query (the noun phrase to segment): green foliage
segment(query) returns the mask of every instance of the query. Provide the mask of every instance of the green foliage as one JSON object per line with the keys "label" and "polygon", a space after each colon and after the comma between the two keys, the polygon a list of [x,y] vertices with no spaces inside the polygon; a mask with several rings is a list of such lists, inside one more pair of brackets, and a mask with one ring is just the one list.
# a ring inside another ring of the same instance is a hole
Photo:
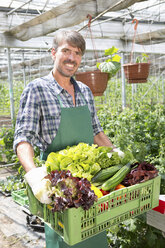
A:
{"label": "green foliage", "polygon": [[115,54],[119,51],[118,50],[117,48],[113,46],[114,47],[105,50],[105,56],[109,56],[111,57],[105,60],[105,61],[101,63],[97,63],[97,68],[101,70],[101,72],[104,72],[109,73],[109,76],[112,77],[118,72],[121,66],[120,62],[121,58],[118,54]]}
{"label": "green foliage", "polygon": [[144,53],[143,52],[140,56],[136,57],[136,63],[147,63],[149,58],[150,57],[146,54]]}
{"label": "green foliage", "polygon": [[[126,108],[133,110],[131,111],[136,111],[136,109],[143,105],[150,105],[154,106],[156,104],[163,104],[164,98],[164,97],[162,89],[164,82],[164,81],[163,77],[158,79],[155,77],[151,77],[150,75],[148,83],[131,84],[127,83],[125,84],[126,102]],[[113,114],[120,113],[122,110],[122,87],[121,78],[113,77],[115,78],[110,79],[105,93],[104,96],[100,97],[95,97],[95,102],[97,109],[102,108],[105,104],[107,107],[108,111],[112,113]]]}
{"label": "green foliage", "polygon": [[[162,104],[152,105],[145,103],[146,104],[137,105],[136,109],[126,108],[122,111],[118,110],[116,112],[111,110],[108,105],[100,106],[98,113],[99,118],[105,132],[114,143],[124,151],[131,150],[134,156],[138,161],[147,160],[155,165],[161,176],[161,182],[160,193],[165,195],[165,108]],[[139,220],[139,217],[120,224],[111,228],[108,233],[109,242],[111,248],[142,248],[140,247],[150,248],[154,247],[159,248],[163,248],[165,241],[160,231],[146,224],[145,219]]]}
{"label": "green foliage", "polygon": [[1,132],[0,133],[0,148],[1,146],[0,153],[0,162],[12,163],[17,162],[17,159],[15,154],[14,153],[13,148],[14,132],[15,129],[14,126],[10,128],[2,128]]}
{"label": "green foliage", "polygon": [[9,176],[5,179],[7,180],[0,181],[0,190],[3,192],[7,193],[11,193],[13,191],[18,190],[24,188],[25,188],[25,183],[24,179],[21,174],[16,175],[10,176]]}
{"label": "green foliage", "polygon": [[[14,154],[13,145],[14,139],[15,125],[15,121],[14,119],[13,124],[10,128],[2,127],[0,133],[0,162],[9,163],[17,163],[18,161],[18,159],[15,153]],[[35,145],[34,150],[35,157],[38,157],[40,154],[40,150]],[[36,158],[37,163],[39,159]],[[19,166],[17,166],[18,169],[20,165],[19,163]]]}
{"label": "green foliage", "polygon": [[[0,100],[1,98],[0,105],[0,114],[3,115],[10,115],[10,101],[9,86],[8,82],[2,82],[4,83],[0,83]],[[14,104],[15,112],[19,111],[18,110],[20,99],[20,97],[24,88],[24,83],[21,81],[14,81],[13,84],[13,88]]]}
{"label": "green foliage", "polygon": [[102,126],[105,132],[116,146],[122,148],[120,149],[124,151],[131,150],[136,160],[140,162],[145,160],[149,162],[154,164],[159,171],[162,178],[161,183],[161,194],[165,194],[165,127],[165,108],[162,104],[154,105],[146,105],[148,104],[137,107],[136,111],[127,108],[120,112],[112,113],[108,107],[109,106],[105,106],[98,111],[98,115]]}
{"label": "green foliage", "polygon": [[107,106],[102,108],[98,111],[98,115],[102,126],[105,132],[113,142],[123,150],[131,149],[135,158],[139,161],[141,161],[149,157],[150,159],[160,155],[159,153],[163,154],[165,143],[165,130],[164,126],[165,120],[165,108],[161,105],[155,105],[153,106],[149,105],[145,105],[135,109],[137,111],[126,108],[121,112],[115,113],[111,113]]}
{"label": "green foliage", "polygon": [[10,114],[10,105],[9,92],[9,88],[7,83],[3,83],[5,84],[0,84],[0,100],[1,98],[0,105],[0,114],[4,115],[6,114]]}
{"label": "green foliage", "polygon": [[154,248],[164,248],[164,244],[165,240],[162,235],[161,231],[153,227],[146,224],[146,217],[144,213],[137,218],[136,218],[128,220],[122,223],[117,226],[113,226],[111,229],[110,228],[107,235],[109,240],[110,248],[143,248],[141,247],[150,248],[156,247]]}
{"label": "green foliage", "polygon": [[38,152],[38,147],[37,150],[35,146],[34,151],[34,153],[35,155],[33,159],[34,163],[35,163],[36,167],[40,167],[44,165],[45,163],[45,161],[41,160],[39,155]]}

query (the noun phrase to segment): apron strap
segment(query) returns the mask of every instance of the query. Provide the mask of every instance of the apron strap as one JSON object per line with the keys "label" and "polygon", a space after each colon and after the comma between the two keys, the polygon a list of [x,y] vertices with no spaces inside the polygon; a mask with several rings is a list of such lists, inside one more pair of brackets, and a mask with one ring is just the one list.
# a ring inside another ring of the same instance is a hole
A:
{"label": "apron strap", "polygon": [[[59,96],[61,95],[57,95],[58,101],[59,99],[60,107],[63,108],[64,107],[62,101],[61,97]],[[87,102],[84,96],[80,90],[80,94],[84,104],[87,105]]]}
{"label": "apron strap", "polygon": [[57,95],[58,101],[59,99],[60,107],[63,108],[63,105],[60,95]]}

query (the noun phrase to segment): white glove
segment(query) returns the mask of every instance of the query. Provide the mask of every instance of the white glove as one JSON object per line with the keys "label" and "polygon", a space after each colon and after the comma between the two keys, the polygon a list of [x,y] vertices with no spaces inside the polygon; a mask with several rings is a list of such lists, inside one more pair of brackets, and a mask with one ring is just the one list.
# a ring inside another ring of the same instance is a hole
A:
{"label": "white glove", "polygon": [[47,175],[46,167],[44,165],[43,167],[39,167],[31,169],[28,173],[26,173],[24,177],[25,177],[26,182],[28,183],[31,188],[34,195],[41,203],[46,204],[50,204],[52,201],[50,197],[49,199],[49,192],[51,183],[49,179],[47,179],[43,178]]}
{"label": "white glove", "polygon": [[113,152],[117,152],[120,158],[121,156],[123,158],[124,157],[124,153],[118,148],[114,148],[113,151]]}

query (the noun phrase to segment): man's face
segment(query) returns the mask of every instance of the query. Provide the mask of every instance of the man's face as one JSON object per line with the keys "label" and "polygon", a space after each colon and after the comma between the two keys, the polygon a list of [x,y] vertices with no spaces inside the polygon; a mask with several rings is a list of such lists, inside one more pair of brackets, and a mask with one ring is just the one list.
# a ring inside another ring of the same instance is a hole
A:
{"label": "man's face", "polygon": [[70,77],[74,75],[78,68],[81,62],[82,54],[81,50],[79,48],[70,46],[65,40],[58,48],[56,52],[53,48],[52,50],[52,54],[54,61],[54,70],[61,74],[62,76],[66,77]]}

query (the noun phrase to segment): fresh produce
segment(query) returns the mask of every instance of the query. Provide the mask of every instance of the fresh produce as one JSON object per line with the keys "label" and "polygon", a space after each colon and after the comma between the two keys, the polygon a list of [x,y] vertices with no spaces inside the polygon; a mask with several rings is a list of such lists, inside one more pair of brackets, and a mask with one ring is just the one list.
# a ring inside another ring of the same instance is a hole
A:
{"label": "fresh produce", "polygon": [[157,176],[158,175],[158,171],[153,164],[151,164],[145,161],[141,162],[137,162],[136,164],[133,165],[137,165],[136,168],[132,169],[130,173],[129,172],[123,180],[122,184],[126,186],[130,186],[139,183],[144,182]]}
{"label": "fresh produce", "polygon": [[99,162],[99,166],[100,165],[102,169],[108,168],[108,167],[116,165],[121,164],[121,162],[122,158],[119,156],[117,152],[112,152],[112,148],[111,147],[107,147],[101,146],[96,149],[96,160],[98,164]]}
{"label": "fresh produce", "polygon": [[45,163],[47,167],[47,171],[50,172],[54,170],[68,170],[73,174],[71,175],[75,177],[86,178],[90,181],[95,175],[97,173],[102,169],[104,169],[113,166],[122,164],[123,165],[130,161],[130,157],[132,157],[132,153],[130,152],[126,152],[123,158],[120,157],[117,152],[112,152],[112,148],[110,147],[97,147],[97,145],[91,145],[91,146],[85,143],[78,143],[80,144],[70,147],[69,146],[65,149],[61,150],[57,152],[53,152],[49,154],[46,163]]}
{"label": "fresh produce", "polygon": [[119,190],[120,189],[125,188],[125,186],[121,184],[118,184],[115,188],[115,190]]}
{"label": "fresh produce", "polygon": [[99,182],[103,182],[107,179],[111,177],[113,175],[120,169],[124,166],[120,164],[118,165],[112,166],[108,168],[100,170],[92,179],[93,184],[94,183]]}
{"label": "fresh produce", "polygon": [[123,181],[123,180],[129,172],[130,172],[132,163],[128,163],[119,170],[112,177],[105,182],[103,184],[101,188],[103,189],[101,190],[105,190],[108,191],[113,188],[114,188]]}
{"label": "fresh produce", "polygon": [[107,191],[100,189],[101,193],[102,191],[103,196],[109,194],[110,192],[111,191]]}
{"label": "fresh produce", "polygon": [[121,164],[122,159],[125,159],[119,156],[117,152],[111,152],[113,148],[109,147],[97,147],[97,145],[91,145],[91,146],[85,143],[79,143],[78,145],[70,147],[69,146],[65,149],[62,150],[58,152],[53,152],[49,154],[46,163],[45,163],[47,167],[48,172],[50,172],[54,170],[68,170],[73,174],[71,175],[75,177],[86,178],[90,181],[94,175],[102,169],[105,168],[112,166]]}
{"label": "fresh produce", "polygon": [[79,208],[77,207],[81,207],[85,210],[88,210],[94,203],[98,198],[95,194],[93,190],[91,189],[91,185],[89,181],[87,179],[83,178],[74,177],[72,176],[70,171],[63,170],[61,171],[56,170],[54,171],[53,171],[44,178],[46,178],[50,180],[51,184],[49,192],[49,195],[52,199],[53,208],[52,209],[53,212],[60,211],[62,211],[68,208],[74,207]]}
{"label": "fresh produce", "polygon": [[100,165],[97,163],[96,158],[97,151],[96,147],[98,146],[94,145],[90,146],[90,145],[84,143],[80,143],[76,146],[68,147],[65,149],[55,153],[53,152],[49,154],[46,163],[45,163],[47,167],[47,171],[50,172],[54,170],[68,170],[71,172],[72,176],[82,178],[86,178],[90,181],[93,176],[101,169]]}
{"label": "fresh produce", "polygon": [[93,190],[95,194],[95,196],[96,194],[98,198],[101,198],[103,195],[102,191],[98,188],[92,184],[91,185],[91,190]]}

